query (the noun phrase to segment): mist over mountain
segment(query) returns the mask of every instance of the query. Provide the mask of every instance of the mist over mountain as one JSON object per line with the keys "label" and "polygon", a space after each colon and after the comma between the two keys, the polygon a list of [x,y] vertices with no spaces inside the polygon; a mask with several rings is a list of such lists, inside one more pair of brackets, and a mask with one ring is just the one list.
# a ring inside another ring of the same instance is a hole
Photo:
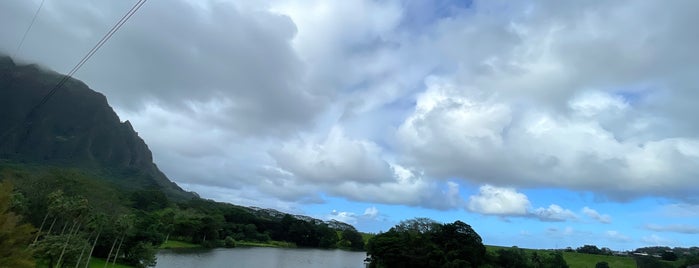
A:
{"label": "mist over mountain", "polygon": [[153,162],[151,151],[128,121],[122,122],[114,111],[109,105],[105,96],[91,89],[81,81],[71,78],[61,87],[42,105],[38,105],[45,96],[56,86],[64,76],[33,64],[25,65],[15,63],[10,57],[0,55],[0,160],[9,162],[43,164],[87,169],[100,173],[117,184],[128,189],[151,188],[160,188],[170,197],[179,198],[190,198],[196,196],[183,190],[164,175]]}

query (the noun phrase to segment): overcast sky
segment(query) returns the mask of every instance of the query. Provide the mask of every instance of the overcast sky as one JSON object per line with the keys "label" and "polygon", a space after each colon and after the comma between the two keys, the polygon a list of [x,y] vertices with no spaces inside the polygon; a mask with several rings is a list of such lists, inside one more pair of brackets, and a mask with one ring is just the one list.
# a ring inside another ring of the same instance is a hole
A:
{"label": "overcast sky", "polygon": [[[699,241],[699,111],[699,56],[698,1],[480,1],[380,0],[327,1],[299,0],[264,1],[188,0],[151,0],[74,76],[107,96],[122,120],[129,120],[153,151],[155,162],[172,180],[206,198],[348,222],[367,232],[385,231],[402,219],[427,216],[446,223],[459,219],[472,225],[487,244],[541,248],[576,247],[589,243],[621,250],[653,245],[690,246]],[[19,52],[17,46],[41,0],[8,0],[0,2],[0,51],[24,62],[36,63],[65,74],[136,1],[46,1]]]}

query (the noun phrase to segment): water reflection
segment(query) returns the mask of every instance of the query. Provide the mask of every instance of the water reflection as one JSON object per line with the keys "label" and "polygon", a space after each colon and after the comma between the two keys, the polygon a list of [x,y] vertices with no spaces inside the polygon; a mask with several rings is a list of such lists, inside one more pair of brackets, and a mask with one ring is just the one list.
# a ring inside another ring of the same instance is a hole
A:
{"label": "water reflection", "polygon": [[210,250],[194,249],[164,250],[160,251],[157,255],[157,268],[213,267],[229,267],[234,268],[245,267],[307,268],[321,267],[360,268],[365,268],[363,261],[366,257],[365,252],[353,252],[338,250],[300,249],[265,248],[236,248],[234,249],[214,249]]}

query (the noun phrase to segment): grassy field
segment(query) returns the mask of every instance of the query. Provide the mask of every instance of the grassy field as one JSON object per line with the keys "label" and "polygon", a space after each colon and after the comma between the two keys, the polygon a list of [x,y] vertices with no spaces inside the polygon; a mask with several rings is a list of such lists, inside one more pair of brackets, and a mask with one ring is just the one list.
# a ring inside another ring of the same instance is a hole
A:
{"label": "grassy field", "polygon": [[[95,258],[91,258],[90,265],[91,268],[104,268],[105,266],[105,259]],[[116,265],[112,265],[110,261],[110,264],[107,265],[107,267],[114,268],[132,268],[132,266],[124,265],[117,263]]]}
{"label": "grassy field", "polygon": [[168,240],[167,242],[163,243],[160,247],[160,249],[170,249],[189,248],[197,248],[202,247],[199,245],[181,241],[173,240]]}
{"label": "grassy field", "polygon": [[[619,268],[635,268],[636,266],[635,260],[631,257],[623,256],[596,255],[571,252],[563,252],[563,256],[570,268],[586,268],[595,267],[596,263],[601,262],[607,262],[610,267]],[[485,246],[489,252],[495,252],[499,249],[505,249],[509,247],[491,246]],[[537,252],[540,254],[545,254],[550,251],[546,250],[522,249],[529,254],[533,252]]]}
{"label": "grassy field", "polygon": [[631,257],[623,256],[617,256],[597,255],[587,254],[572,252],[564,252],[563,256],[566,261],[571,268],[579,268],[594,267],[596,263],[601,262],[607,262],[610,267],[619,268],[635,268],[636,266],[635,260]]}

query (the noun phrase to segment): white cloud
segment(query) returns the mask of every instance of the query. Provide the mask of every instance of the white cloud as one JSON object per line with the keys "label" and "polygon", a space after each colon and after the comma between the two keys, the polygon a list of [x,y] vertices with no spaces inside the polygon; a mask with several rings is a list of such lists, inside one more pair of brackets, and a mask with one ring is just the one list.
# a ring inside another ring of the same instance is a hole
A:
{"label": "white cloud", "polygon": [[582,210],[583,214],[584,214],[593,219],[602,223],[608,224],[611,223],[611,216],[605,214],[601,214],[595,210],[588,207],[584,207]]}
{"label": "white cloud", "polygon": [[686,218],[699,217],[699,204],[678,203],[666,205],[661,207],[658,213],[662,215],[662,217],[671,217],[676,218],[674,217]]}
{"label": "white cloud", "polygon": [[334,185],[327,190],[331,194],[338,196],[342,196],[352,200],[367,202],[375,202],[389,204],[398,204],[423,207],[444,210],[463,208],[465,202],[459,195],[459,186],[456,182],[439,183],[432,181],[402,167],[398,165],[393,166],[395,174],[393,180],[387,182],[375,183],[364,183],[348,181]]}
{"label": "white cloud", "polygon": [[552,204],[546,208],[537,208],[531,212],[533,216],[538,218],[543,221],[565,221],[578,218],[572,211],[563,208],[556,204]]}
{"label": "white cloud", "polygon": [[484,185],[479,188],[479,194],[470,196],[467,207],[470,211],[483,214],[500,215],[525,215],[530,204],[530,203],[526,195],[518,192],[513,188],[501,188],[489,185]]}
{"label": "white cloud", "polygon": [[486,215],[497,215],[505,217],[532,217],[542,221],[565,221],[577,219],[577,214],[556,204],[551,204],[547,207],[531,208],[531,204],[528,197],[524,194],[519,192],[514,188],[502,187],[497,187],[487,184],[480,187],[478,194],[470,196],[466,206],[467,210]]}
{"label": "white cloud", "polygon": [[353,140],[345,136],[343,129],[334,126],[324,141],[317,142],[311,141],[304,141],[285,144],[282,148],[271,149],[270,154],[275,160],[279,167],[292,173],[301,179],[312,182],[333,183],[349,182],[378,183],[389,181],[393,179],[393,172],[389,164],[381,158],[381,149],[372,142],[361,140]]}
{"label": "white cloud", "polygon": [[646,245],[655,246],[665,246],[672,245],[673,241],[669,239],[659,236],[655,234],[650,234],[652,235],[642,237],[640,241],[646,244]]}
{"label": "white cloud", "polygon": [[367,217],[371,219],[372,219],[376,218],[379,214],[379,210],[374,206],[373,206],[365,209],[363,216]]}
{"label": "white cloud", "polygon": [[663,232],[671,232],[687,234],[699,234],[699,226],[694,225],[680,224],[662,225],[652,224],[648,224],[644,226],[644,228],[652,231]]}
{"label": "white cloud", "polygon": [[629,237],[615,230],[609,230],[605,232],[605,237],[610,240],[618,242],[629,242],[633,240]]}
{"label": "white cloud", "polygon": [[[699,123],[695,120],[699,63],[697,36],[685,34],[695,26],[696,2],[589,2],[559,3],[475,1],[468,9],[447,6],[442,10],[418,7],[396,1],[286,1],[178,1],[149,3],[76,75],[107,96],[123,118],[131,121],[153,150],[156,162],[173,180],[199,186],[226,187],[234,191],[248,190],[256,194],[245,201],[274,199],[285,202],[319,202],[319,193],[363,201],[447,209],[465,207],[474,212],[499,215],[553,215],[563,219],[569,210],[556,205],[532,209],[528,198],[512,188],[487,187],[467,201],[459,196],[459,183],[505,185],[521,189],[540,187],[589,191],[621,199],[652,195],[691,200],[699,188],[694,182],[699,174]],[[68,69],[130,5],[116,1],[81,4],[60,1],[48,2],[19,56],[62,72]],[[0,11],[0,25],[25,25],[35,7],[31,1],[10,1]],[[24,27],[1,27],[0,50],[12,51]],[[581,213],[604,223],[612,219],[588,208]]]}
{"label": "white cloud", "polygon": [[335,210],[334,209],[328,217],[328,219],[336,220],[342,222],[350,224],[356,224],[357,222],[357,218],[356,214],[350,212],[346,212],[342,211],[342,212]]}

